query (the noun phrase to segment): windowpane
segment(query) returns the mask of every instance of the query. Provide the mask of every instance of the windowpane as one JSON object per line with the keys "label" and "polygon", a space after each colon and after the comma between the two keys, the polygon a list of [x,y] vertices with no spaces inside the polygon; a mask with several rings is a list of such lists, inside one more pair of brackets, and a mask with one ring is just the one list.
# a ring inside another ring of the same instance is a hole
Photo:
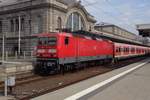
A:
{"label": "windowpane", "polygon": [[12,20],[10,20],[11,26],[10,27],[10,31],[13,32],[14,32],[14,21]]}
{"label": "windowpane", "polygon": [[71,14],[68,19],[67,22],[67,26],[65,26],[69,29],[72,29],[72,14]]}
{"label": "windowpane", "polygon": [[[84,30],[85,29],[85,25],[82,16],[81,17],[79,13],[75,12],[71,14],[70,16],[68,17],[67,24],[66,24],[66,28],[68,28],[68,29],[72,29],[72,31],[77,31],[77,30],[81,30],[82,29]],[[73,28],[73,29],[72,29]]]}
{"label": "windowpane", "polygon": [[19,31],[19,21],[20,20],[16,19],[16,31]]}
{"label": "windowpane", "polygon": [[0,21],[0,33],[2,33],[2,21]]}
{"label": "windowpane", "polygon": [[25,29],[24,24],[24,18],[22,18],[21,21],[21,31],[24,31],[24,27]]}
{"label": "windowpane", "polygon": [[60,17],[58,17],[57,24],[58,31],[59,30],[63,29],[62,28],[62,21]]}
{"label": "windowpane", "polygon": [[68,45],[69,43],[69,37],[66,37],[65,40],[65,45]]}

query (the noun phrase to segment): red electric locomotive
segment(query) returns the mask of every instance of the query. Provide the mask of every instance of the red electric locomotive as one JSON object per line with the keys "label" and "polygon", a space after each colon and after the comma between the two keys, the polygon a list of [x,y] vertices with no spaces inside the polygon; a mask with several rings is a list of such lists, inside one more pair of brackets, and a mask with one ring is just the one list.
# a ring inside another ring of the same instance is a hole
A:
{"label": "red electric locomotive", "polygon": [[39,39],[38,40],[38,44],[36,52],[36,57],[37,59],[35,67],[35,72],[39,73],[50,74],[48,73],[58,72],[65,69],[68,69],[68,65],[70,69],[74,69],[76,64],[79,63],[93,62],[94,61],[104,60],[106,59],[110,61],[113,59],[113,44],[111,41],[107,40],[105,40],[93,34],[94,35],[86,35],[75,33],[69,33],[63,32],[61,33],[48,33],[40,34],[38,35]]}

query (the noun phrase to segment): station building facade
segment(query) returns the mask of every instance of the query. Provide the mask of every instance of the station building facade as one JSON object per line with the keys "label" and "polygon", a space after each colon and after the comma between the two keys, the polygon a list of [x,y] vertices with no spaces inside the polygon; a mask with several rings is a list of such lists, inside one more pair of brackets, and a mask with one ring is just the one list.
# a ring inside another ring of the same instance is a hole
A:
{"label": "station building facade", "polygon": [[139,31],[139,35],[143,36],[144,40],[144,42],[143,40],[144,44],[146,44],[150,46],[150,24],[137,24],[139,25],[135,25],[137,26],[137,30]]}
{"label": "station building facade", "polygon": [[112,37],[114,36],[120,38],[126,39],[126,41],[128,41],[141,44],[143,43],[144,39],[142,36],[138,35],[137,35],[134,33],[127,31],[127,30],[120,27],[116,25],[102,22],[103,23],[100,23],[96,25],[95,26],[95,30],[102,32],[104,32],[108,34],[109,36],[109,34],[113,36]]}
{"label": "station building facade", "polygon": [[19,33],[20,31],[21,39],[21,51],[32,51],[34,46],[36,45],[37,38],[33,36],[35,35],[34,34],[44,33],[53,32],[58,32],[60,28],[61,29],[64,28],[68,28],[72,30],[73,31],[82,29],[83,30],[90,31],[94,30],[94,26],[96,21],[93,16],[91,16],[81,4],[75,0],[3,0],[0,4],[0,51],[2,51],[2,36],[5,35],[5,51],[17,52],[18,48],[18,43]]}

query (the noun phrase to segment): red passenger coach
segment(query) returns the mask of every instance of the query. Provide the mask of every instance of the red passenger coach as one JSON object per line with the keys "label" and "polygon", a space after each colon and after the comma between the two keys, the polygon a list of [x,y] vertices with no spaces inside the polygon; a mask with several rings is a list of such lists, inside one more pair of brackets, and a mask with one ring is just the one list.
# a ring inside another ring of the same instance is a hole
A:
{"label": "red passenger coach", "polygon": [[139,56],[142,56],[148,54],[148,51],[149,47],[140,46],[128,44],[122,43],[115,43],[114,41],[114,47],[115,51],[114,49],[115,53],[114,51],[114,56],[116,60],[128,58]]}
{"label": "red passenger coach", "polygon": [[50,74],[48,73],[54,72],[58,72],[65,69],[68,69],[68,66],[70,67],[69,69],[74,69],[76,64],[81,63],[93,62],[106,59],[111,61],[111,60],[113,57],[113,44],[111,41],[102,39],[102,38],[92,35],[93,36],[88,35],[84,35],[79,33],[68,33],[65,32],[61,33],[49,33],[39,34],[38,37],[39,37],[38,44],[36,52],[37,62],[35,67],[35,71],[39,73]]}

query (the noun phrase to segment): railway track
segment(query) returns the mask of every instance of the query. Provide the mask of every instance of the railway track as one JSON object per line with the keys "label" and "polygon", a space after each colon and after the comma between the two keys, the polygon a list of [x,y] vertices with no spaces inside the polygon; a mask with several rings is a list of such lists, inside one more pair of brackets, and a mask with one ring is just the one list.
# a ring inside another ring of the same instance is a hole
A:
{"label": "railway track", "polygon": [[[35,75],[30,75],[25,77],[21,77],[16,80],[16,85],[13,90],[13,94],[17,100],[27,100],[34,97],[59,89],[64,87],[78,82],[104,73],[111,71],[115,69],[123,67],[132,63],[137,62],[144,59],[144,57],[140,58],[135,58],[122,61],[121,61],[114,65],[113,64],[97,66],[87,68],[83,70],[80,70],[76,72],[73,73],[69,72],[64,74],[66,75],[57,74],[59,75],[53,75],[45,77],[43,77]],[[3,88],[3,86],[0,82],[0,88]]]}
{"label": "railway track", "polygon": [[[16,78],[16,85],[25,84],[29,82],[29,79],[30,81],[35,81],[43,78],[41,76],[34,75],[33,73],[19,74],[17,76],[19,76],[19,77]],[[2,82],[2,81],[0,82],[0,89],[4,87],[4,82]],[[24,76],[24,75],[27,75],[27,76]],[[20,77],[19,75],[21,75]],[[22,76],[23,75],[23,76]]]}

